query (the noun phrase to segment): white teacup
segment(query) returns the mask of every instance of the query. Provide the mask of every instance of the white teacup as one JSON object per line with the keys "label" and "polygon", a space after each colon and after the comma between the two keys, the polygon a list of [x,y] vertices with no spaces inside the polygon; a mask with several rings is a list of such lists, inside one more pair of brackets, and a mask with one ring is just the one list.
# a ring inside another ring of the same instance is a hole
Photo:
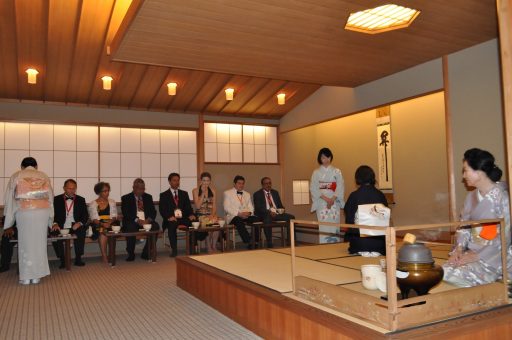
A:
{"label": "white teacup", "polygon": [[200,222],[192,222],[192,225],[194,229],[198,229],[200,225]]}
{"label": "white teacup", "polygon": [[59,230],[60,234],[60,235],[64,236],[69,235],[70,230],[69,229],[65,229],[63,228]]}
{"label": "white teacup", "polygon": [[115,234],[116,233],[120,232],[121,228],[121,226],[112,226],[112,230]]}
{"label": "white teacup", "polygon": [[278,208],[277,211],[277,213],[281,215],[282,214],[286,211],[285,210],[284,208]]}
{"label": "white teacup", "polygon": [[361,266],[362,278],[362,284],[364,288],[370,290],[374,290],[378,289],[377,282],[377,278],[379,274],[380,276],[381,270],[381,266],[379,265],[363,265]]}
{"label": "white teacup", "polygon": [[144,223],[143,228],[145,231],[150,231],[152,226],[151,224],[145,224]]}
{"label": "white teacup", "polygon": [[225,220],[218,220],[218,223],[221,228],[224,227],[225,223]]}

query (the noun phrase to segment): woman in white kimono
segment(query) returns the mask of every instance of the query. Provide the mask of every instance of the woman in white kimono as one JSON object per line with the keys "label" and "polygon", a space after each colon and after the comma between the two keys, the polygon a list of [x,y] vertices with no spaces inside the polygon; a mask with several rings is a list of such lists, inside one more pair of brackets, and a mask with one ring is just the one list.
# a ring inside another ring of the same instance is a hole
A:
{"label": "woman in white kimono", "polygon": [[[322,148],[318,154],[317,161],[321,166],[313,172],[310,183],[310,190],[312,198],[312,212],[316,211],[318,221],[323,222],[340,223],[340,212],[344,205],[344,181],[341,171],[331,165],[333,154],[328,148]],[[320,234],[319,239],[319,243],[334,243],[342,241],[339,236],[329,235]],[[339,228],[335,228],[323,225],[319,225],[319,231],[325,233],[334,233],[339,234]]]}
{"label": "woman in white kimono", "polygon": [[46,174],[37,170],[37,161],[31,157],[26,157],[21,164],[21,170],[13,174],[10,179],[5,193],[4,210],[5,220],[4,229],[11,228],[16,223],[18,230],[18,244],[20,284],[26,285],[39,283],[41,278],[50,274],[47,255],[47,236],[48,228],[52,226],[54,212],[53,207],[53,192],[50,181]]}
{"label": "woman in white kimono", "polygon": [[[469,228],[460,228],[456,233],[456,241],[447,263],[443,265],[444,273],[444,280],[459,286],[467,287],[494,282],[502,277],[501,238],[499,225],[485,225],[481,227]],[[499,182],[503,172],[494,164],[494,157],[489,152],[478,149],[470,149],[464,153],[463,168],[463,178],[468,186],[476,188],[468,193],[466,198],[460,220],[474,220],[504,218],[505,222],[505,236],[507,251],[507,266],[509,271],[512,263],[511,258],[512,253],[510,247],[511,242],[509,198],[504,183]]]}

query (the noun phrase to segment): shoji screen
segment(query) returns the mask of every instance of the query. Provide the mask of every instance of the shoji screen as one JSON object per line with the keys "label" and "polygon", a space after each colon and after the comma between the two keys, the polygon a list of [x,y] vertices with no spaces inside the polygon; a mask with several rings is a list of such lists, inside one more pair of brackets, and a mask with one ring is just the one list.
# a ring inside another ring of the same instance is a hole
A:
{"label": "shoji screen", "polygon": [[181,174],[181,188],[190,193],[197,184],[197,148],[195,131],[86,126],[0,122],[0,205],[3,205],[5,186],[12,174],[20,168],[23,157],[32,156],[38,161],[39,169],[43,171],[51,178],[54,190],[58,194],[62,192],[63,182],[68,178],[76,179],[78,183],[78,193],[90,201],[96,197],[93,190],[94,185],[100,180],[109,182],[111,186],[111,197],[119,202],[121,195],[131,192],[133,180],[137,177],[144,178],[147,192],[153,195],[154,200],[158,200],[160,193],[169,187],[167,177],[173,171]]}
{"label": "shoji screen", "polygon": [[133,180],[138,177],[143,178],[146,184],[146,191],[152,195],[154,200],[158,200],[159,193],[169,188],[167,177],[172,172],[178,172],[181,177],[181,188],[189,192],[190,197],[192,189],[197,185],[197,158],[196,131],[145,129],[108,127],[100,127],[100,168],[101,180],[109,182],[112,189],[111,196],[118,201],[123,194],[129,193],[132,189]]}
{"label": "shoji screen", "polygon": [[[56,194],[61,193],[64,181],[68,178],[72,178],[78,181],[78,193],[83,196],[89,201],[94,198],[93,186],[98,180],[98,127],[86,126],[18,123],[0,123],[0,150],[1,174],[4,179],[1,184],[2,194],[10,176],[16,171],[20,169],[20,163],[24,157],[33,156],[38,162],[38,168],[46,173],[51,179]],[[1,194],[1,204],[3,204],[4,195]]]}

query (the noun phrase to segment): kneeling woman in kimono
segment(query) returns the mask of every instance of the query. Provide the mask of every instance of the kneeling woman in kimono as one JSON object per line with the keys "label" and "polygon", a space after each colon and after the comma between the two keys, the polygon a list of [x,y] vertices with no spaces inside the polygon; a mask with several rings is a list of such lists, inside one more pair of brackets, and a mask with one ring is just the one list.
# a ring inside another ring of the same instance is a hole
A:
{"label": "kneeling woman in kimono", "polygon": [[[456,243],[448,261],[443,267],[444,271],[444,280],[459,286],[467,287],[494,282],[502,277],[501,245],[499,225],[488,225],[481,227],[467,228],[461,227],[456,233]],[[509,198],[505,186],[499,182],[503,172],[494,164],[494,156],[486,151],[474,148],[466,151],[464,155],[463,166],[463,177],[467,185],[476,188],[466,196],[461,218],[464,221],[486,219],[505,218],[505,235],[507,251],[507,268],[511,267],[511,250],[510,219]]]}
{"label": "kneeling woman in kimono", "polygon": [[37,161],[31,157],[26,157],[21,164],[21,170],[13,174],[10,179],[6,190],[4,207],[5,223],[4,228],[11,228],[16,221],[18,232],[18,243],[20,284],[38,284],[41,278],[50,274],[47,255],[47,233],[53,222],[53,193],[50,181],[46,174],[37,170]]}

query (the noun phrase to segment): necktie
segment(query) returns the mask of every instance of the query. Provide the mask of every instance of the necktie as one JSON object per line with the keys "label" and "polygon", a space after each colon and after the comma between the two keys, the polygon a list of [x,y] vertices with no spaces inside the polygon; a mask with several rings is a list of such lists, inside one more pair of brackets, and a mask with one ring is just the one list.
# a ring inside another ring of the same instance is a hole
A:
{"label": "necktie", "polygon": [[137,207],[139,211],[144,211],[144,208],[142,199],[139,197],[137,197]]}
{"label": "necktie", "polygon": [[243,191],[237,191],[237,195],[241,195],[242,196],[243,195]]}
{"label": "necktie", "polygon": [[270,192],[267,192],[267,200],[270,208],[273,208],[274,206],[272,202],[272,200]]}
{"label": "necktie", "polygon": [[177,191],[174,191],[174,201],[176,206],[178,206],[179,199],[177,193]]}

